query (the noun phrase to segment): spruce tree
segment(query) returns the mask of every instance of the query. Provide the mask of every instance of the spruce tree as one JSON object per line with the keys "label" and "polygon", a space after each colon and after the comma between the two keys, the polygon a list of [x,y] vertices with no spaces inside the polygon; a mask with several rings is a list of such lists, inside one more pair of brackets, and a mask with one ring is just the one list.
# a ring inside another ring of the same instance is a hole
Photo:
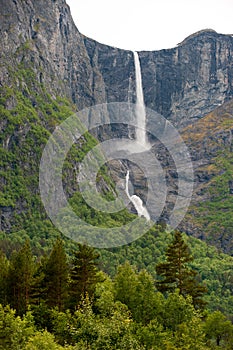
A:
{"label": "spruce tree", "polygon": [[78,244],[78,250],[74,252],[74,255],[70,277],[70,308],[75,309],[82,299],[88,298],[91,300],[94,294],[96,284],[102,280],[98,272],[99,272],[97,267],[98,265],[97,261],[99,257],[99,253],[96,252],[95,249],[85,244]]}
{"label": "spruce tree", "polygon": [[[58,307],[58,311],[63,311],[65,308],[68,295],[68,282],[69,268],[67,258],[65,251],[64,246],[62,239],[58,238],[56,241],[48,258],[44,260],[44,268],[42,268],[44,276],[43,280],[41,280],[40,285],[41,290],[44,295],[45,302],[49,308]],[[40,275],[38,275],[38,279],[41,279]]]}
{"label": "spruce tree", "polygon": [[193,260],[188,245],[184,241],[182,235],[179,231],[174,231],[174,237],[173,241],[168,247],[166,253],[166,262],[160,263],[156,266],[156,273],[163,278],[156,283],[159,291],[164,292],[174,292],[177,288],[180,294],[185,297],[189,295],[192,297],[194,306],[198,308],[202,307],[206,304],[202,299],[203,294],[207,291],[205,287],[200,285],[197,280],[197,272],[190,268],[188,264]]}
{"label": "spruce tree", "polygon": [[34,259],[31,250],[30,245],[28,239],[19,252],[13,252],[10,262],[8,275],[7,282],[8,301],[12,308],[16,309],[17,312],[20,316],[26,313],[28,307],[32,283],[35,266]]}
{"label": "spruce tree", "polygon": [[7,285],[7,279],[9,263],[4,253],[0,250],[0,304],[1,304],[5,305],[7,302],[7,289],[6,291]]}

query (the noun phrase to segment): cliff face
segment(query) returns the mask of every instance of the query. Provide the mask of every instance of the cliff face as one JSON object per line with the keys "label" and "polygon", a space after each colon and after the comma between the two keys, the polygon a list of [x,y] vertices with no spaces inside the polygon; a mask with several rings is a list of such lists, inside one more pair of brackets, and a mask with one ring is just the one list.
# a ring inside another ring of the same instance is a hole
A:
{"label": "cliff face", "polygon": [[39,0],[1,0],[1,32],[0,42],[2,49],[0,58],[2,66],[0,77],[0,84],[9,84],[8,73],[9,68],[15,67],[21,63],[32,67],[36,74],[38,82],[43,83],[50,92],[67,96],[76,104],[78,109],[112,100],[117,101],[127,100],[129,85],[129,70],[133,71],[132,53],[98,44],[89,40],[79,33],[73,22],[68,5],[62,0],[53,1]]}
{"label": "cliff face", "polygon": [[[172,121],[176,126],[180,127],[190,123],[197,119],[202,117],[224,102],[232,98],[233,94],[233,40],[232,36],[218,34],[211,30],[203,30],[187,38],[174,49],[170,49],[151,52],[139,52],[141,64],[144,96],[146,106],[158,112],[168,119]],[[133,59],[129,52],[127,55],[122,52],[115,52],[110,48],[88,39],[84,41],[92,62],[95,57],[94,67],[97,67],[103,79],[106,91],[106,95],[107,101],[129,101],[134,102],[135,77],[133,63],[128,61]]]}
{"label": "cliff face", "polygon": [[144,86],[145,102],[148,107],[156,110],[169,119],[177,126],[187,124],[205,115],[219,105],[233,97],[233,61],[232,57],[233,49],[233,40],[232,36],[222,35],[210,30],[201,31],[187,38],[174,49],[167,50],[163,50],[156,52],[141,52],[142,71]]}
{"label": "cliff face", "polygon": [[[21,100],[26,96],[29,109],[39,114],[44,128],[51,130],[59,120],[50,116],[56,108],[56,96],[67,97],[75,106],[76,110],[106,102],[135,102],[135,75],[132,51],[122,50],[101,44],[82,35],[75,26],[65,0],[0,0],[0,44],[2,49],[0,53],[0,86],[22,91]],[[215,181],[219,187],[218,195],[220,199],[210,214],[212,222],[218,207],[223,212],[232,207],[220,208],[224,197],[220,196],[221,189],[232,201],[231,163],[232,111],[230,100],[233,96],[233,37],[229,35],[221,35],[209,29],[194,34],[187,38],[175,48],[151,52],[139,52],[141,66],[145,105],[158,112],[168,119],[180,129],[191,151],[195,174],[195,191],[192,206],[183,227],[188,233],[204,238],[202,227],[217,245],[226,250],[232,225],[226,220],[221,224],[224,231],[223,239],[219,236],[214,238],[213,227],[206,221],[202,222],[200,208],[213,201]],[[22,123],[13,122],[15,130],[7,134],[7,122],[8,112],[17,107],[16,97],[6,93],[4,99],[5,114],[1,117],[0,128],[3,141],[3,150],[13,151],[16,143],[23,149],[30,128],[29,121]],[[134,184],[141,198],[146,197],[141,185],[143,176],[135,169]],[[36,95],[40,95],[46,100],[46,94],[41,94],[41,85],[52,97],[55,106],[50,107],[51,101],[47,99],[46,107],[40,106]],[[4,220],[12,221],[11,201],[7,200],[1,209]],[[103,128],[99,135],[100,139],[106,137],[105,133],[112,132],[119,136],[128,131],[123,128],[119,130]],[[175,188],[175,172],[170,171],[168,182],[171,186],[171,207]],[[29,67],[34,73],[29,85],[23,75]],[[119,162],[112,167],[116,174],[120,172],[124,175],[125,168]],[[26,162],[25,168],[31,167],[26,148],[20,167]],[[219,152],[228,152],[228,166],[219,155]],[[10,231],[10,224],[4,224],[1,229]],[[160,161],[167,163],[167,158],[162,152]],[[17,213],[23,212],[24,208],[21,202]],[[207,116],[220,104],[224,106]],[[40,144],[41,140],[38,133],[35,144]],[[204,208],[203,213],[209,213],[208,208]],[[155,121],[147,120],[149,126]],[[217,177],[224,175],[224,181]],[[212,167],[217,162],[219,166]],[[6,183],[4,178],[1,184]],[[224,187],[220,186],[222,180]],[[204,128],[206,132],[200,132]],[[31,188],[36,186],[34,182]]]}
{"label": "cliff face", "polygon": [[[132,52],[103,45],[80,34],[73,22],[68,5],[62,0],[53,1],[39,0],[1,0],[1,29],[0,43],[2,48],[1,55],[1,63],[5,63],[1,70],[0,80],[1,84],[7,82],[9,66],[13,67],[18,63],[22,62],[32,65],[37,75],[38,81],[44,83],[48,90],[71,98],[79,110],[98,103],[109,102],[135,101],[135,78],[133,57]],[[179,127],[205,115],[220,104],[230,99],[233,95],[233,38],[229,35],[222,35],[210,30],[205,30],[197,33],[187,38],[175,48],[151,52],[139,52],[140,56],[145,103],[147,107],[157,111],[170,120]]]}

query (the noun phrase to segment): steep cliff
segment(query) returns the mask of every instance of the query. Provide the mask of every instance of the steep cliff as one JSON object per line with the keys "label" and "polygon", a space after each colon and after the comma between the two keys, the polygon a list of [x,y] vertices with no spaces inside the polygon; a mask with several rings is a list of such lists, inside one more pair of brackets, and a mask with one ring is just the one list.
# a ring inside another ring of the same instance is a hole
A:
{"label": "steep cliff", "polygon": [[[73,111],[105,102],[135,102],[135,72],[132,52],[104,45],[82,35],[75,26],[65,0],[0,0],[0,44],[2,49],[0,53],[0,85],[2,90],[0,130],[1,134],[3,167],[1,184],[1,230],[10,232],[15,222],[21,229],[18,216],[36,206],[39,207],[37,178],[31,175],[37,172],[42,148],[46,140],[57,124]],[[232,160],[231,153],[232,121],[231,99],[233,95],[233,36],[223,35],[208,29],[191,35],[172,49],[139,53],[145,104],[173,122],[181,132],[190,149],[195,170],[195,191],[191,208],[182,226],[189,233],[213,241],[220,247],[231,253],[230,235],[232,231],[231,221],[225,219],[231,209],[232,191],[231,168]],[[136,191],[144,199],[146,193],[142,188],[146,182],[141,172],[135,168],[133,178]],[[168,182],[171,186],[169,208],[176,192],[176,172],[168,167]],[[124,128],[113,129],[103,129],[96,133],[101,139],[108,138],[108,133],[119,136],[128,131]],[[114,163],[112,167],[114,174],[124,177],[125,167],[120,163]],[[173,161],[162,150],[159,160],[165,166]],[[221,230],[215,236],[214,214],[221,223]],[[216,188],[218,201],[213,210],[214,192]],[[155,122],[148,116],[147,124],[149,129]],[[30,202],[30,193],[36,196]],[[214,110],[214,114],[206,115]],[[90,125],[94,124],[90,118]],[[223,104],[221,108],[215,108]],[[127,120],[121,121],[127,124]]]}
{"label": "steep cliff", "polygon": [[[20,62],[32,66],[37,76],[38,81],[44,84],[49,91],[61,94],[72,99],[79,109],[103,102],[110,102],[135,101],[135,76],[132,52],[104,45],[83,36],[74,25],[68,5],[62,0],[52,1],[36,0],[1,0],[1,30],[0,42],[2,49],[0,59],[2,64],[0,79],[1,84],[8,82],[8,67],[16,67]],[[203,30],[188,37],[174,49],[170,49],[151,52],[140,52],[144,94],[146,106],[157,111],[170,120],[177,126],[187,124],[193,119],[200,118],[233,96],[233,67],[232,63],[233,39],[231,35],[222,35],[210,30]]]}
{"label": "steep cliff", "polygon": [[[128,52],[98,44],[98,51],[96,47],[96,43],[88,44],[89,40],[79,33],[73,22],[68,5],[62,0],[52,1],[41,0],[37,1],[31,0],[1,0],[1,14],[0,43],[2,48],[0,57],[1,67],[0,84],[10,83],[8,69],[17,70],[17,65],[22,64],[32,67],[39,83],[43,83],[49,92],[56,93],[67,97],[77,104],[78,109],[112,100],[116,101],[127,100],[129,85],[129,63],[133,72],[133,61],[129,62],[132,54]],[[102,75],[108,76],[108,85]],[[88,53],[85,42],[89,49]]]}
{"label": "steep cliff", "polygon": [[147,106],[159,112],[178,126],[182,126],[202,117],[224,102],[233,97],[233,40],[232,36],[219,34],[211,30],[204,30],[194,34],[187,38],[174,49],[157,51],[158,52],[145,52],[141,53],[142,70],[145,100]]}

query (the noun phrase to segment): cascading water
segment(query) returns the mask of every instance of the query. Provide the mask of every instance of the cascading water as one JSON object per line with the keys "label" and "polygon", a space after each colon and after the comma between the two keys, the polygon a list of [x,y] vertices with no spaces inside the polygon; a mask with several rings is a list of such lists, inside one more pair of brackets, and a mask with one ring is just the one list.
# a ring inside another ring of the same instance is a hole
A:
{"label": "cascading water", "polygon": [[143,146],[144,149],[149,149],[150,147],[149,143],[148,142],[146,134],[146,111],[144,103],[144,99],[143,92],[142,83],[141,68],[138,54],[137,52],[133,52],[134,56],[135,73],[136,79],[136,100],[135,113],[137,121],[136,136],[136,141]]}
{"label": "cascading water", "polygon": [[129,171],[127,171],[126,178],[126,185],[125,190],[128,197],[130,201],[131,201],[135,208],[139,217],[144,216],[148,222],[150,220],[150,216],[147,210],[143,205],[141,198],[136,195],[134,195],[130,196],[129,191]]}
{"label": "cascading water", "polygon": [[[133,52],[134,56],[135,73],[136,79],[136,99],[135,114],[137,122],[136,135],[136,140],[139,145],[140,143],[140,148],[136,147],[135,146],[134,153],[138,153],[143,152],[150,148],[150,144],[147,140],[146,131],[146,111],[144,103],[144,99],[142,85],[141,69],[140,64],[139,57],[137,52]],[[127,171],[126,178],[126,186],[125,190],[128,197],[134,206],[137,212],[138,216],[144,216],[148,222],[150,220],[150,216],[147,210],[144,206],[142,201],[140,197],[135,194],[131,196],[129,193],[129,171]]]}

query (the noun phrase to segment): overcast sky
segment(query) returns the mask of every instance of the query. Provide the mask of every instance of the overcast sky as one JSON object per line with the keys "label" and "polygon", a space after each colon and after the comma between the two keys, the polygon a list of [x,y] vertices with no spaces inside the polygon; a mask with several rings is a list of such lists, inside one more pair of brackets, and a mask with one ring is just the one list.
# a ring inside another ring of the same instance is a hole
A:
{"label": "overcast sky", "polygon": [[220,33],[233,34],[233,0],[66,0],[70,7],[73,18],[80,32],[100,42],[125,49],[136,50],[155,50],[174,47],[186,37],[191,34],[201,29],[210,28],[215,30]]}

